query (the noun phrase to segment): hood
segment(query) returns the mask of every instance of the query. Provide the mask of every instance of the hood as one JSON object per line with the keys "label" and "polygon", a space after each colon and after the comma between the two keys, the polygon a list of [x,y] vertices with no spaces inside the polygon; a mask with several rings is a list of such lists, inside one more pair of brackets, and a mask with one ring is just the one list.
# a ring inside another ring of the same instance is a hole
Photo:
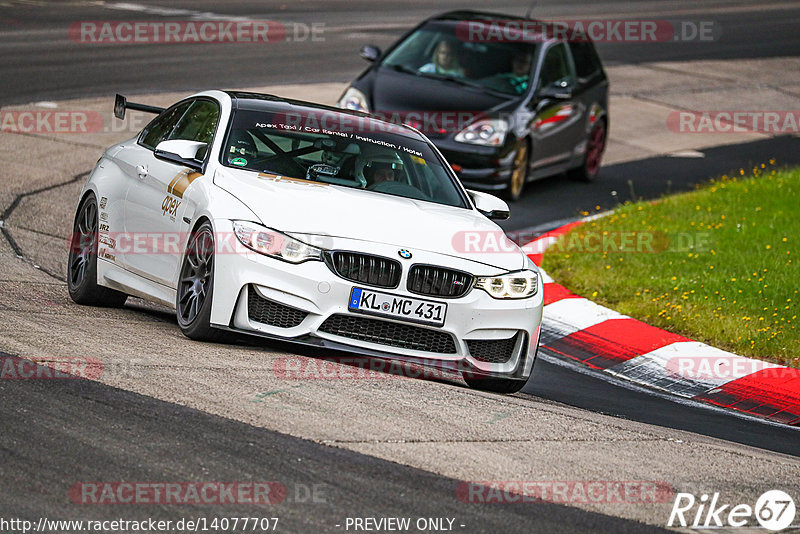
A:
{"label": "hood", "polygon": [[470,87],[460,86],[455,83],[428,77],[396,72],[387,68],[380,68],[375,71],[372,86],[372,104],[376,113],[388,113],[408,111],[433,111],[437,112],[452,111],[491,112],[509,111],[517,105],[519,98],[512,96],[504,97],[494,93]]}
{"label": "hood", "polygon": [[504,234],[500,227],[474,210],[447,206],[373,192],[285,177],[281,177],[228,168],[220,168],[214,175],[214,184],[236,197],[258,216],[262,224],[285,233],[324,236],[384,244],[451,256],[507,270],[521,269],[525,264],[525,255],[516,247],[503,242]]}

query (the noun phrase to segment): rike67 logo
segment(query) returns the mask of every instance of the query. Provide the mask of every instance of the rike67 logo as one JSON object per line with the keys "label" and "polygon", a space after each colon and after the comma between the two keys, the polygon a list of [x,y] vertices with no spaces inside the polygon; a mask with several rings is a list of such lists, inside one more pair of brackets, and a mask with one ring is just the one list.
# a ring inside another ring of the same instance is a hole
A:
{"label": "rike67 logo", "polygon": [[796,513],[795,504],[791,496],[780,490],[771,490],[762,494],[756,501],[754,506],[744,503],[735,505],[723,502],[718,492],[712,495],[702,494],[698,500],[692,493],[677,493],[667,525],[669,527],[688,527],[694,529],[708,529],[736,527],[756,527],[756,524],[767,531],[777,532],[792,526]]}

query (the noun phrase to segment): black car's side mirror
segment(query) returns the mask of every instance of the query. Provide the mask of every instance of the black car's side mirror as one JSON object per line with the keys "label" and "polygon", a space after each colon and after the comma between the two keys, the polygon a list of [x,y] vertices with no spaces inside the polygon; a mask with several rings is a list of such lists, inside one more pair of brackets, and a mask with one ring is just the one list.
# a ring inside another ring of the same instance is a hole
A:
{"label": "black car's side mirror", "polygon": [[361,48],[360,53],[360,57],[370,62],[374,62],[381,54],[381,49],[373,45],[366,45]]}
{"label": "black car's side mirror", "polygon": [[544,87],[537,92],[537,96],[541,99],[568,100],[573,97],[573,88],[566,82],[555,82]]}

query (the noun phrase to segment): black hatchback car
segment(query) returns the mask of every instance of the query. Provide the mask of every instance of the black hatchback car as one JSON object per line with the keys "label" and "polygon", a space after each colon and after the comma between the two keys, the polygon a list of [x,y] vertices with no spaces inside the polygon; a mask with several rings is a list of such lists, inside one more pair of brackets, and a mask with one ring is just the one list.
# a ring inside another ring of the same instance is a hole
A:
{"label": "black hatchback car", "polygon": [[373,63],[345,91],[338,102],[339,107],[369,112],[389,121],[406,123],[425,133],[444,155],[467,187],[502,192],[511,200],[518,200],[527,181],[566,172],[577,179],[591,180],[597,177],[608,131],[608,80],[594,46],[590,40],[573,32],[556,32],[546,23],[534,20],[472,11],[456,11],[429,18],[407,33],[385,52],[369,45],[362,48],[360,56]]}

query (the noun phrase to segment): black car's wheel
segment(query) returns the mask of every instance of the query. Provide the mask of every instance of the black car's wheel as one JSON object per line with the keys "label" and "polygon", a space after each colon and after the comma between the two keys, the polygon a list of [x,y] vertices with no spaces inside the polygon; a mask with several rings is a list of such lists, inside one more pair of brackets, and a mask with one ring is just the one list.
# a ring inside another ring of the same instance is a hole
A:
{"label": "black car's wheel", "polygon": [[511,172],[505,192],[505,197],[511,201],[517,201],[522,195],[527,179],[530,159],[528,146],[525,140],[521,140],[518,144],[515,152]]}
{"label": "black car's wheel", "polygon": [[606,135],[607,135],[605,122],[601,120],[596,123],[589,135],[587,142],[587,147],[583,162],[581,166],[571,170],[569,174],[571,178],[583,181],[593,181],[597,176],[599,172],[606,143]]}
{"label": "black car's wheel", "polygon": [[527,380],[496,378],[491,378],[478,374],[472,373],[469,375],[464,375],[463,377],[468,386],[474,389],[490,392],[505,394],[515,393],[521,390],[527,382]]}
{"label": "black car's wheel", "polygon": [[176,297],[176,309],[177,321],[184,335],[192,339],[209,341],[222,339],[224,332],[210,327],[210,321],[212,301],[214,270],[214,234],[210,222],[205,222],[195,230],[189,240],[181,268]]}
{"label": "black car's wheel", "polygon": [[73,301],[79,304],[86,305],[117,307],[122,306],[128,298],[126,294],[97,285],[98,223],[98,208],[95,196],[91,193],[80,204],[76,214],[70,244],[67,271],[67,278],[69,294]]}

